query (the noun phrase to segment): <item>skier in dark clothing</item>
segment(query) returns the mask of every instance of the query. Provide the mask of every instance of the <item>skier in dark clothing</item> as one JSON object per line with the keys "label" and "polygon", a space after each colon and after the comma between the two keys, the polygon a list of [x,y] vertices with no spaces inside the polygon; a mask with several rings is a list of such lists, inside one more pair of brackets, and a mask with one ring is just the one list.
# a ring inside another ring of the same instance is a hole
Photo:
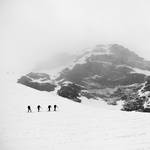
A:
{"label": "skier in dark clothing", "polygon": [[51,109],[51,105],[48,105],[48,111],[52,111],[49,109]]}
{"label": "skier in dark clothing", "polygon": [[37,106],[38,112],[40,112],[41,106],[39,105]]}
{"label": "skier in dark clothing", "polygon": [[31,107],[30,106],[26,107],[28,108],[28,112],[32,112]]}
{"label": "skier in dark clothing", "polygon": [[54,105],[54,110],[55,112],[58,107],[57,105]]}

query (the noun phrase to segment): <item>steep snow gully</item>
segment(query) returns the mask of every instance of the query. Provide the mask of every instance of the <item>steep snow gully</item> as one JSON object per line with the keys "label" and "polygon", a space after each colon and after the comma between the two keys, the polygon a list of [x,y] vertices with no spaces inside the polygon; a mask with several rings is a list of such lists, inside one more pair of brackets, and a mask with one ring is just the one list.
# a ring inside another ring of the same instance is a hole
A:
{"label": "steep snow gully", "polygon": [[[0,78],[0,87],[1,91],[0,98],[0,149],[3,150],[72,150],[150,150],[150,114],[146,113],[130,112],[123,112],[117,109],[113,109],[111,106],[107,106],[99,102],[98,106],[83,104],[79,104],[57,96],[55,93],[41,92],[19,84],[17,84],[15,79],[11,78],[11,75],[7,75]],[[56,104],[59,106],[59,110],[56,112],[47,112],[47,107],[50,103],[52,105]],[[34,113],[27,113],[27,105],[31,105]],[[42,107],[42,111],[38,113],[36,107],[39,103]]]}

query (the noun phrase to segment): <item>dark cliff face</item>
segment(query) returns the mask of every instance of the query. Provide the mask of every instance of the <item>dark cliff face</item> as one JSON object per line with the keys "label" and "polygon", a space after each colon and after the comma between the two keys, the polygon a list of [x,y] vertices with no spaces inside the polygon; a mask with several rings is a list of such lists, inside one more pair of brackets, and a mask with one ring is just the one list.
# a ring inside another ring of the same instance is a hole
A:
{"label": "dark cliff face", "polygon": [[56,86],[55,84],[51,82],[49,75],[44,73],[34,73],[32,72],[28,74],[23,76],[19,79],[18,78],[18,83],[22,84],[35,89],[42,91],[46,91],[51,92],[49,91],[54,91]]}
{"label": "dark cliff face", "polygon": [[82,88],[79,86],[73,83],[67,83],[69,84],[65,84],[61,85],[61,87],[57,92],[58,95],[72,100],[76,102],[81,102],[80,97],[82,95],[80,95]]}

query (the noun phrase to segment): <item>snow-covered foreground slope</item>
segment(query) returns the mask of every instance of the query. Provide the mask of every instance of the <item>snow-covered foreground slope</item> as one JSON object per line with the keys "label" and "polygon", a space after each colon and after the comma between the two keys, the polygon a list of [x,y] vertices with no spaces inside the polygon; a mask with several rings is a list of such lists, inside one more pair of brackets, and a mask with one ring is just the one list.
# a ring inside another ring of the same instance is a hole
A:
{"label": "snow-covered foreground slope", "polygon": [[[79,104],[63,98],[57,97],[54,93],[42,92],[32,89],[16,83],[8,77],[6,78],[0,78],[1,83],[0,87],[1,91],[0,112],[0,149],[3,150],[72,150],[150,150],[150,114],[146,113],[124,112],[114,109],[113,110],[111,106],[103,107],[103,105],[99,105],[99,107],[96,107],[83,104]],[[56,112],[47,112],[47,105],[52,105],[56,104],[59,106],[59,110]],[[27,113],[26,110],[27,105],[31,105],[33,109],[33,113]],[[39,103],[42,107],[42,112],[37,113],[36,107]]]}

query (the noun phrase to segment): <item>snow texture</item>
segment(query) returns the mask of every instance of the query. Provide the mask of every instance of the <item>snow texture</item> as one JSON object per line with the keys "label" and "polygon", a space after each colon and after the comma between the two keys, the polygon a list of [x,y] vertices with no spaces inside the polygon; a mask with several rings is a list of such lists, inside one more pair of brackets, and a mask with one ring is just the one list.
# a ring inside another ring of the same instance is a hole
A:
{"label": "snow texture", "polygon": [[150,71],[137,68],[133,68],[134,72],[132,73],[137,73],[144,74],[148,76],[150,75]]}
{"label": "snow texture", "polygon": [[[0,82],[1,94],[0,115],[0,149],[3,150],[68,150],[150,150],[150,141],[149,143],[150,136],[150,114],[146,113],[132,112],[123,112],[119,110],[114,106],[109,106],[102,102],[94,100],[92,105],[89,101],[83,99],[83,103],[79,104],[58,96],[54,93],[44,92],[38,91],[33,89],[16,83],[16,75],[12,79],[12,75],[5,75],[5,78],[1,73]],[[52,111],[47,113],[47,107],[49,104],[53,105],[55,104],[59,106],[59,108],[57,112]],[[27,113],[27,105],[31,105],[33,112],[31,113]],[[39,103],[42,107],[41,112],[37,113],[36,107]]]}

